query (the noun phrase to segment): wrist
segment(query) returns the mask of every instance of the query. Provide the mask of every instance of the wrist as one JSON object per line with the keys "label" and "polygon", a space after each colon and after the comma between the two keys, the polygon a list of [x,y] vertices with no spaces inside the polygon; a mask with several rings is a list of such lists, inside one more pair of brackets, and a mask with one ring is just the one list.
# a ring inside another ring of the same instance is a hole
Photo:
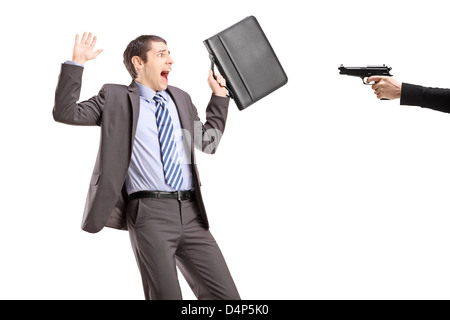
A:
{"label": "wrist", "polygon": [[402,83],[400,82],[398,82],[396,88],[395,92],[395,96],[394,99],[398,99],[401,98],[402,88]]}
{"label": "wrist", "polygon": [[213,94],[220,97],[227,97],[228,91],[226,90],[221,90],[219,91],[213,91]]}
{"label": "wrist", "polygon": [[215,96],[222,97],[224,98],[227,97],[227,94],[223,94],[213,93]]}
{"label": "wrist", "polygon": [[80,64],[84,66],[86,62],[86,60],[82,58],[73,56],[72,59],[73,62]]}

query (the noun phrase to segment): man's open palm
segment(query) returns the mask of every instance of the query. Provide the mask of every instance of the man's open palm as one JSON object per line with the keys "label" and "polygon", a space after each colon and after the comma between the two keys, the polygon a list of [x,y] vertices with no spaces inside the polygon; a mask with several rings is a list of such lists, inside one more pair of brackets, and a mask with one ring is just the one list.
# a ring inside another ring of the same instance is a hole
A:
{"label": "man's open palm", "polygon": [[79,63],[83,65],[88,61],[96,58],[104,49],[99,49],[95,51],[94,50],[97,40],[96,36],[92,37],[92,33],[86,34],[88,33],[84,32],[80,42],[78,33],[75,39],[75,45],[74,47],[72,61]]}

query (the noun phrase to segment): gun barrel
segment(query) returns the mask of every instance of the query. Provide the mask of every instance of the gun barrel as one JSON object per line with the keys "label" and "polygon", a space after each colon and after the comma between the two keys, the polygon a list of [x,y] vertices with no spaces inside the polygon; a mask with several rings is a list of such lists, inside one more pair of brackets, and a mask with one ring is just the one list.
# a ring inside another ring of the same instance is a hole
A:
{"label": "gun barrel", "polygon": [[366,67],[346,67],[342,65],[339,68],[340,74],[352,76],[356,76],[365,78],[368,77],[375,75],[389,76],[393,76],[389,72],[392,68],[385,65],[380,66],[378,65],[370,65]]}

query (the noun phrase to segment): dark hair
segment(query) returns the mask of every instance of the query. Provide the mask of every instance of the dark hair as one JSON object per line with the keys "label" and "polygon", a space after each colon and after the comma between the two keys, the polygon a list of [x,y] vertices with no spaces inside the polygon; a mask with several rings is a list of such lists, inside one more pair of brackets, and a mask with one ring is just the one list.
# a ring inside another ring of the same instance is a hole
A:
{"label": "dark hair", "polygon": [[129,43],[123,55],[123,61],[127,70],[130,74],[133,79],[137,79],[137,73],[133,64],[131,60],[135,56],[139,56],[146,64],[147,60],[147,52],[151,50],[151,42],[162,42],[166,44],[168,43],[164,39],[158,36],[152,35],[142,35]]}

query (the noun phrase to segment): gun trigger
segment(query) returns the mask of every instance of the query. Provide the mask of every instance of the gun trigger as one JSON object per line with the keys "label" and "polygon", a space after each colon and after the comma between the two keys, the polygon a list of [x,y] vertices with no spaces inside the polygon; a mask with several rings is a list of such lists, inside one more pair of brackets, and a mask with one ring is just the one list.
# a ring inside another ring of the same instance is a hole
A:
{"label": "gun trigger", "polygon": [[365,85],[373,85],[375,82],[370,83],[366,82],[366,79],[368,79],[368,77],[363,77],[362,80]]}

